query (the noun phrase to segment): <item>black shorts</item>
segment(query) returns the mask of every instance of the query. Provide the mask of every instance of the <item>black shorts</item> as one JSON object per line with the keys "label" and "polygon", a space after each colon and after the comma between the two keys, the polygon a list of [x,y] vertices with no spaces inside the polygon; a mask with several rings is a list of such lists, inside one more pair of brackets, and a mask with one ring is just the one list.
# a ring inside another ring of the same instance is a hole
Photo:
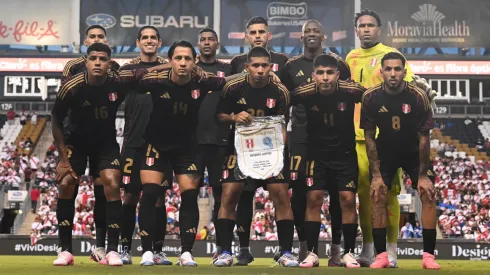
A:
{"label": "black shorts", "polygon": [[306,178],[306,172],[307,150],[307,143],[293,143],[289,149],[290,161],[289,159],[290,167],[289,165],[290,175],[290,179],[292,183],[299,182],[304,182]]}
{"label": "black shorts", "polygon": [[102,141],[99,143],[88,143],[84,144],[80,142],[71,142],[68,137],[66,145],[67,149],[67,156],[70,162],[70,164],[74,172],[80,177],[85,174],[85,170],[87,167],[87,162],[88,160],[91,170],[90,175],[95,178],[99,177],[100,171],[107,169],[119,169],[120,165],[120,152],[119,154],[120,147],[115,139]]}
{"label": "black shorts", "polygon": [[202,175],[202,172],[198,169],[197,162],[197,157],[198,153],[197,144],[192,146],[174,148],[166,151],[161,151],[149,143],[145,143],[142,149],[142,159],[140,169],[160,172],[164,173],[168,171],[170,166],[176,175],[189,174],[197,174]]}
{"label": "black shorts", "polygon": [[[380,162],[380,172],[385,185],[389,188],[387,189],[390,190],[393,179],[398,169],[401,167],[410,178],[412,182],[412,188],[416,190],[418,185],[419,172],[420,166],[419,156],[418,152],[409,154],[399,154],[395,155],[388,153],[384,154],[379,151],[378,155]],[[433,169],[432,163],[430,163],[428,168],[427,174],[430,180],[434,183],[435,179],[435,173]]]}
{"label": "black shorts", "polygon": [[206,167],[208,174],[208,182],[209,186],[213,187],[220,186],[219,184],[221,177],[222,168],[223,160],[225,156],[226,152],[226,146],[221,146],[209,144],[200,144],[199,147],[198,156],[196,161],[198,170],[203,173],[201,180],[201,186],[204,181],[204,172]]}
{"label": "black shorts", "polygon": [[354,150],[341,156],[337,156],[333,159],[329,159],[322,156],[309,156],[306,166],[306,185],[308,186],[308,190],[327,190],[331,194],[342,191],[346,191],[357,192],[358,180],[358,164],[356,151]]}

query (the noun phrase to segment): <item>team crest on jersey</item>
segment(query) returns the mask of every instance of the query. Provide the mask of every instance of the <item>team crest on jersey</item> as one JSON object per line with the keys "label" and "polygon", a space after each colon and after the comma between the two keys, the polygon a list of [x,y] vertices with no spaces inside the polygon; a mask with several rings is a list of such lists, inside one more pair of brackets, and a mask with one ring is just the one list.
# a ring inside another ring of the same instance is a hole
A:
{"label": "team crest on jersey", "polygon": [[114,102],[115,101],[118,99],[118,95],[117,92],[113,92],[115,93],[110,93],[109,96],[109,100]]}
{"label": "team crest on jersey", "polygon": [[252,139],[248,139],[246,140],[245,141],[247,150],[248,149],[253,149],[254,147],[254,140]]}
{"label": "team crest on jersey", "polygon": [[270,108],[271,109],[275,107],[276,101],[275,99],[269,98],[268,97],[266,104],[266,106]]}
{"label": "team crest on jersey", "polygon": [[123,183],[125,184],[129,184],[130,182],[130,177],[128,176],[123,176]]}
{"label": "team crest on jersey", "polygon": [[191,95],[193,99],[196,99],[200,97],[200,91],[198,88],[197,90],[193,90],[191,91]]}
{"label": "team crest on jersey", "polygon": [[149,166],[153,166],[154,162],[154,158],[152,158],[148,157],[146,160],[146,165]]}
{"label": "team crest on jersey", "polygon": [[312,186],[314,181],[313,182],[313,178],[310,177],[306,179],[307,186],[310,187]]}
{"label": "team crest on jersey", "polygon": [[277,70],[278,72],[278,64],[276,63],[272,63],[271,65],[272,71],[276,72]]}
{"label": "team crest on jersey", "polygon": [[375,67],[377,63],[377,58],[372,58],[370,62],[371,67]]}
{"label": "team crest on jersey", "polygon": [[402,104],[402,112],[406,114],[410,113],[411,110],[411,106],[408,104]]}
{"label": "team crest on jersey", "polygon": [[222,174],[222,178],[224,179],[228,178],[228,174],[229,176],[228,171],[229,170],[223,170]]}
{"label": "team crest on jersey", "polygon": [[293,180],[297,180],[297,176],[298,176],[297,172],[291,172],[290,175],[290,179]]}
{"label": "team crest on jersey", "polygon": [[221,71],[217,71],[217,76],[220,77],[225,77],[225,73]]}
{"label": "team crest on jersey", "polygon": [[340,111],[344,111],[346,108],[346,104],[345,102],[342,102],[338,103],[338,110]]}

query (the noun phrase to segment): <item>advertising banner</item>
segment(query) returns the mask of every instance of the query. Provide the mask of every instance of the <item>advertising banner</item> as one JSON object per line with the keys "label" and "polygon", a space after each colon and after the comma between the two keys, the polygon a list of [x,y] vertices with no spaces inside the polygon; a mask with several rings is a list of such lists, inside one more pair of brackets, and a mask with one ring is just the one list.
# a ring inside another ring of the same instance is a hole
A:
{"label": "advertising banner", "polygon": [[488,27],[490,24],[490,1],[484,0],[470,0],[466,1],[454,0],[421,0],[399,1],[371,0],[362,0],[362,9],[366,8],[375,11],[380,15],[382,22],[382,28],[381,41],[386,44],[393,47],[490,47],[490,38],[487,34]]}
{"label": "advertising banner", "polygon": [[2,5],[0,11],[0,45],[11,45],[15,44],[32,45],[68,45],[73,43],[70,35],[71,27],[71,21],[72,1],[60,0],[47,0],[39,1],[17,0],[15,1],[2,1]]}
{"label": "advertising banner", "polygon": [[[83,30],[92,25],[96,24],[101,25],[107,29],[110,45],[127,46],[134,45],[137,38],[138,31],[142,26],[149,25],[155,26],[159,31],[164,45],[169,45],[174,42],[181,39],[186,40],[192,43],[196,43],[199,30],[208,27],[213,28],[213,0],[166,0],[162,1],[142,0],[81,0],[80,30]],[[84,33],[82,33],[82,38],[82,42],[84,38]]]}
{"label": "advertising banner", "polygon": [[255,16],[261,16],[268,20],[269,30],[272,34],[272,40],[267,44],[270,46],[293,46],[302,45],[300,41],[302,25],[309,19],[314,19],[319,21],[323,26],[326,37],[325,45],[332,46],[354,46],[353,17],[354,19],[354,0],[307,0],[301,1],[285,0],[281,1],[263,0],[223,0],[221,4],[221,30],[220,41],[222,45],[229,46],[234,46],[249,45],[244,42],[246,24],[249,19]]}
{"label": "advertising banner", "polygon": [[[1,238],[0,255],[51,255],[55,256],[58,248],[58,240],[55,238],[43,239],[39,240],[36,244],[32,245],[29,236],[16,236],[3,239]],[[435,252],[437,259],[465,260],[474,259],[487,260],[490,253],[490,244],[486,243],[462,242],[455,242],[447,240],[438,240]],[[423,252],[423,244],[421,239],[415,240],[399,240],[397,250],[399,259],[421,259]],[[255,258],[268,258],[272,259],[275,253],[279,251],[279,247],[277,242],[265,241],[251,241],[250,246],[251,250]],[[95,249],[95,239],[73,239],[73,254],[77,256],[82,255],[90,256],[92,249]],[[196,241],[193,250],[193,257],[212,257],[216,247],[213,241]],[[162,250],[170,257],[176,257],[180,252],[180,240],[166,240]],[[331,242],[327,241],[319,241],[319,257],[326,258],[330,256]],[[141,241],[138,239],[134,239],[132,247],[132,255],[137,256],[142,254]],[[239,244],[237,240],[232,246],[232,254],[239,253]],[[359,254],[361,250],[362,245],[359,241],[355,249],[355,254]],[[299,251],[299,245],[296,241],[292,252],[296,255]]]}

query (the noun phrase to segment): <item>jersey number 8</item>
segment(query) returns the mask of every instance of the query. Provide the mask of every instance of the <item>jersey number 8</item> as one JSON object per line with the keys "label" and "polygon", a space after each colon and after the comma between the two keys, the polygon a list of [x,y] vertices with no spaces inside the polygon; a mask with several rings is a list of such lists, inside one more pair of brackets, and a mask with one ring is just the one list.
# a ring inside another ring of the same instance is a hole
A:
{"label": "jersey number 8", "polygon": [[392,126],[393,130],[398,131],[399,131],[401,126],[400,123],[400,117],[398,116],[393,116],[392,119]]}

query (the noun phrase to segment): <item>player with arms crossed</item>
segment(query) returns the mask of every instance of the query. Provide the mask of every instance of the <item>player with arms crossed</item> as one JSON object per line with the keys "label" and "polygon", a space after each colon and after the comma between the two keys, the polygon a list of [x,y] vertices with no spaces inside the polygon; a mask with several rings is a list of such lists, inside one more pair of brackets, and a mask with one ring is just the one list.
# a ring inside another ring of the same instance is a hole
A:
{"label": "player with arms crossed", "polygon": [[318,252],[318,241],[321,223],[320,216],[325,190],[329,191],[330,197],[337,195],[340,199],[342,224],[341,229],[344,236],[344,249],[343,260],[346,268],[359,268],[360,266],[353,255],[358,228],[356,206],[356,197],[358,173],[357,164],[357,155],[355,151],[355,137],[353,120],[355,104],[360,102],[363,93],[365,89],[360,85],[339,80],[339,62],[335,57],[323,54],[316,57],[313,63],[314,71],[311,76],[314,82],[298,87],[294,92],[292,105],[302,104],[306,113],[307,123],[307,142],[306,183],[308,191],[307,196],[306,221],[304,227],[309,253],[299,267],[319,267]]}
{"label": "player with arms crossed", "polygon": [[[361,42],[361,48],[354,49],[347,55],[346,60],[351,70],[352,79],[366,88],[370,88],[380,84],[383,80],[381,73],[381,60],[384,55],[391,52],[399,52],[395,49],[379,42],[379,37],[381,33],[381,20],[379,16],[376,12],[365,9],[355,16],[354,23],[357,35]],[[362,251],[358,259],[359,263],[364,267],[368,267],[374,258],[374,251],[371,220],[371,202],[369,192],[370,181],[369,180],[369,163],[365,151],[364,131],[359,128],[360,112],[360,103],[356,107],[355,119],[356,133],[356,148],[358,156],[359,168],[359,186],[358,190],[360,223],[363,237],[363,244]],[[397,267],[397,245],[399,228],[400,208],[397,196],[401,189],[401,168],[394,178],[387,195],[387,209],[389,213],[387,227],[387,250],[389,257],[391,267]],[[433,91],[426,81],[415,76],[407,64],[405,68],[407,72],[404,80],[411,82],[415,79],[418,86],[430,93]],[[434,95],[435,94],[431,94],[431,99]]]}
{"label": "player with arms crossed", "polygon": [[[106,219],[105,215],[107,202],[104,193],[104,189],[102,181],[95,172],[97,168],[93,167],[90,167],[90,175],[94,180],[94,192],[95,198],[94,213],[94,217],[96,228],[96,247],[92,252],[91,259],[102,264],[107,264],[105,254],[105,243],[107,230],[106,229]],[[91,25],[85,31],[84,45],[89,47],[94,43],[101,43],[108,44],[106,29],[99,25]],[[67,62],[64,68],[61,79],[63,84],[68,78],[79,73],[87,71],[86,65],[87,55],[85,55]],[[116,71],[120,68],[119,64],[112,59],[110,62],[110,69]]]}
{"label": "player with arms crossed", "polygon": [[[123,213],[123,222],[121,230],[121,243],[123,250],[121,255],[121,259],[124,264],[132,264],[132,259],[131,248],[136,219],[136,209],[142,187],[140,177],[140,172],[141,162],[145,160],[141,156],[140,152],[144,143],[144,135],[152,110],[152,102],[150,93],[144,90],[139,92],[133,91],[126,91],[127,95],[125,99],[125,108],[124,112],[125,116],[124,139],[121,157],[121,188],[124,188]],[[159,32],[154,26],[143,26],[138,33],[136,44],[141,51],[139,57],[133,59],[130,63],[123,66],[120,70],[125,70],[144,69],[157,66],[165,62],[164,58],[157,56],[158,49],[162,46]],[[165,202],[165,196],[166,190],[172,186],[172,177],[173,173],[171,167],[165,174],[167,183],[160,188],[160,193],[155,208],[155,223],[156,232],[153,238],[153,246],[154,256],[153,261],[146,262],[142,262],[143,265],[171,265],[172,263],[162,251],[165,238],[167,221]]]}
{"label": "player with arms crossed", "polygon": [[[108,264],[112,266],[118,266],[123,265],[117,252],[122,216],[122,208],[119,187],[120,174],[119,167],[119,146],[116,140],[115,122],[117,110],[122,98],[117,88],[108,81],[108,75],[111,62],[111,50],[107,45],[100,43],[94,43],[87,49],[86,72],[80,73],[67,80],[60,89],[52,110],[53,132],[54,141],[59,153],[60,161],[56,170],[56,181],[59,185],[59,197],[57,201],[57,218],[59,222],[59,231],[60,249],[57,259],[52,263],[56,266],[74,265],[72,253],[72,232],[74,213],[73,197],[76,192],[76,181],[85,170],[88,159],[96,175],[100,177],[104,185],[104,191],[107,199],[106,218],[108,237],[107,254],[106,259]],[[69,135],[65,138],[63,132],[62,121],[68,116]]]}
{"label": "player with arms crossed", "polygon": [[[246,180],[255,186],[265,185],[276,208],[276,221],[279,241],[281,248],[281,256],[278,261],[281,266],[288,267],[297,267],[298,263],[291,253],[293,239],[294,225],[288,192],[288,182],[284,177],[284,170],[276,177],[261,181],[248,178],[242,180],[235,178],[235,167],[237,163],[235,143],[235,133],[233,129],[230,135],[227,156],[223,164],[222,183],[223,192],[217,225],[222,250],[220,254],[214,261],[214,266],[230,266],[234,263],[231,248],[237,212],[235,210]],[[249,51],[246,67],[249,73],[230,82],[224,87],[218,109],[218,118],[223,123],[235,125],[235,123],[249,124],[253,117],[286,115],[289,107],[289,93],[286,87],[272,80],[270,75],[271,65],[271,55],[264,47],[256,46]],[[285,128],[282,136],[285,140]]]}
{"label": "player with arms crossed", "polygon": [[[240,246],[240,252],[238,256],[236,265],[245,266],[254,260],[250,250],[249,246],[250,240],[250,230],[253,217],[253,203],[255,192],[258,187],[246,182],[238,203],[237,214],[237,234],[239,238]],[[269,40],[271,40],[272,36],[268,29],[268,23],[265,18],[257,16],[258,17],[253,17],[247,22],[245,39],[247,43],[249,43],[251,49],[258,46],[261,47],[266,48]],[[286,55],[269,50],[268,51],[271,56],[271,71],[276,74],[276,77],[281,75],[285,64],[289,58]],[[248,58],[246,53],[235,56],[230,63],[232,68],[231,73],[236,74],[246,72],[246,65]],[[219,246],[218,248],[218,255],[219,253]]]}
{"label": "player with arms crossed", "polygon": [[[208,173],[209,185],[212,189],[214,201],[212,216],[212,221],[216,224],[218,217],[218,213],[221,203],[221,199],[222,189],[219,183],[221,176],[221,167],[226,151],[226,147],[228,143],[228,135],[230,127],[219,123],[216,118],[216,113],[221,91],[216,89],[215,91],[209,91],[202,103],[199,112],[199,121],[197,133],[199,145],[198,170],[204,173],[206,166]],[[220,77],[224,77],[231,74],[231,64],[220,61],[216,58],[216,53],[219,48],[218,34],[213,30],[208,28],[200,31],[198,37],[198,47],[200,54],[198,58],[197,66],[201,67],[204,71],[212,73]],[[220,248],[220,242],[219,238],[220,234],[216,233],[216,246]],[[200,176],[204,179],[204,174]]]}
{"label": "player with arms crossed", "polygon": [[[432,113],[430,99],[426,92],[414,84],[403,80],[406,76],[405,59],[400,53],[393,52],[385,55],[380,61],[382,68],[381,72],[384,82],[366,91],[362,98],[361,128],[365,130],[366,148],[370,166],[371,180],[370,194],[372,202],[371,215],[373,239],[377,255],[375,262],[370,265],[371,268],[389,268],[390,266],[386,249],[387,201],[387,193],[399,168],[403,169],[411,178],[413,188],[418,190],[422,203],[423,244],[424,248],[422,267],[426,269],[441,269],[435,261],[434,253],[436,241],[437,210],[435,201],[436,191],[431,180],[427,175],[432,174],[429,170],[430,142],[430,131],[433,127]],[[375,139],[377,127],[380,135]]]}
{"label": "player with arms crossed", "polygon": [[[306,241],[307,236],[304,232],[304,228],[306,207],[306,197],[307,189],[305,172],[306,170],[306,146],[307,142],[306,125],[307,125],[305,108],[300,104],[297,104],[291,108],[291,115],[290,128],[288,132],[288,138],[290,158],[290,175],[292,190],[291,205],[293,213],[296,229],[300,243],[299,262],[302,262],[306,257],[308,253]],[[301,39],[304,45],[304,54],[289,59],[285,66],[280,78],[285,86],[291,91],[303,84],[312,82],[313,68],[313,60],[319,55],[324,53],[322,46],[322,42],[325,38],[323,27],[317,20],[308,20],[302,27],[302,35]],[[342,220],[341,215],[341,211],[337,193],[330,194],[329,211],[331,215],[332,235],[332,247],[328,264],[330,266],[338,266],[343,264],[340,259],[340,254],[342,231],[341,226]],[[339,65],[340,79],[345,80],[350,79],[350,71],[345,61],[337,56]],[[276,253],[275,258],[279,257]]]}

